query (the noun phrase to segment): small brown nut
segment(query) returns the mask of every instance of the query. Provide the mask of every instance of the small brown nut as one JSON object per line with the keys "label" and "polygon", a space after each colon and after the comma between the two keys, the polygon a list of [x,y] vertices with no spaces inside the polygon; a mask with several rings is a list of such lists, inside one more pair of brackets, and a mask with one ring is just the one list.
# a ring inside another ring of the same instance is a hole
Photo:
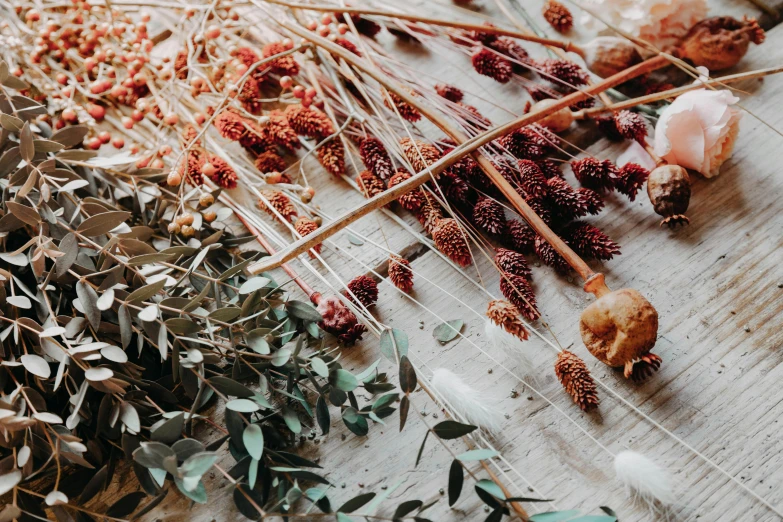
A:
{"label": "small brown nut", "polygon": [[616,367],[631,364],[649,352],[656,342],[658,325],[658,314],[654,307],[636,290],[627,288],[606,293],[585,309],[580,317],[580,331],[584,344],[595,357],[609,366]]}
{"label": "small brown nut", "polygon": [[169,233],[174,234],[179,234],[179,233],[181,229],[180,225],[175,222],[173,222],[168,225],[168,229]]}
{"label": "small brown nut", "polygon": [[194,217],[192,214],[188,213],[183,213],[176,218],[176,223],[182,226],[192,225],[194,221]]}
{"label": "small brown nut", "polygon": [[[539,120],[538,123],[554,132],[560,132],[569,128],[575,119],[572,111],[567,106],[554,113]],[[531,108],[530,112],[533,113],[539,110],[543,110],[558,102],[558,100],[552,99],[545,99],[535,103]]]}
{"label": "small brown nut", "polygon": [[214,198],[211,193],[203,193],[199,198],[199,205],[202,207],[207,207],[213,204],[214,202]]}
{"label": "small brown nut", "polygon": [[203,218],[205,222],[210,223],[214,221],[216,219],[217,215],[215,211],[208,211],[203,213]]}
{"label": "small brown nut", "polygon": [[656,213],[665,218],[661,223],[673,227],[679,224],[688,224],[689,220],[684,214],[687,210],[691,193],[691,186],[689,176],[685,169],[676,165],[663,165],[653,170],[648,177],[647,190],[649,198]]}
{"label": "small brown nut", "polygon": [[191,226],[186,225],[181,227],[181,232],[182,236],[188,238],[188,237],[192,237],[195,233],[195,229]]}
{"label": "small brown nut", "polygon": [[584,58],[589,70],[603,78],[606,78],[626,69],[641,62],[642,58],[636,47],[626,40],[618,37],[608,36],[602,36],[594,39],[583,47],[585,54]]}

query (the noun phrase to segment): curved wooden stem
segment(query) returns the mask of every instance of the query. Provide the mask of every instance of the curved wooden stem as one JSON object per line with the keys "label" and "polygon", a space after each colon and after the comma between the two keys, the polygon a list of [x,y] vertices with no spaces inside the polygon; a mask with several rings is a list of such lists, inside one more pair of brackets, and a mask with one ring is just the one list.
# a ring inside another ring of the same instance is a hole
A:
{"label": "curved wooden stem", "polygon": [[[405,101],[416,108],[459,145],[449,154],[402,183],[378,195],[307,236],[295,242],[277,254],[261,260],[248,268],[251,272],[256,273],[273,268],[303,253],[368,213],[391,202],[436,176],[466,154],[475,152],[480,147],[513,130],[533,123],[557,111],[637,76],[664,66],[668,63],[665,57],[657,56],[605,79],[594,85],[563,97],[550,106],[528,114],[471,138],[408,92],[405,88],[376,69],[370,64],[335,44],[300,26],[284,22],[277,23],[293,33],[310,41],[366,73],[384,87],[394,92]],[[591,268],[546,225],[487,158],[479,154],[473,154],[476,160],[488,176],[536,232],[552,245],[555,249],[585,281],[595,274]]]}

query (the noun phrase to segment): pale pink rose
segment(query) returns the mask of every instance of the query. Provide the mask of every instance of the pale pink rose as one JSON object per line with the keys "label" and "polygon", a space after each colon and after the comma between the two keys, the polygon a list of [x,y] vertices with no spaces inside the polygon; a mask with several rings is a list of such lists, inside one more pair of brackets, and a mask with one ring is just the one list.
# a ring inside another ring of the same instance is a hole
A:
{"label": "pale pink rose", "polygon": [[[642,39],[661,49],[676,44],[692,26],[706,17],[708,9],[706,0],[588,0],[584,5],[606,22],[620,30]],[[609,34],[615,34],[610,29],[606,29],[603,23],[586,13],[583,20],[586,26]]]}

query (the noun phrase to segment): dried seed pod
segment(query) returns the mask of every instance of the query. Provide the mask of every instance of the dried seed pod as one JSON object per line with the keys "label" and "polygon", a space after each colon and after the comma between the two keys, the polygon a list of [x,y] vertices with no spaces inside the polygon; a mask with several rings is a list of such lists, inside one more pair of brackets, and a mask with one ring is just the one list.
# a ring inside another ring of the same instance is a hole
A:
{"label": "dried seed pod", "polygon": [[[424,194],[420,188],[417,188],[404,194],[397,199],[398,203],[405,209],[414,212],[419,211],[425,202]],[[398,184],[403,182],[411,177],[411,174],[400,168],[389,180],[388,187],[392,188]]]}
{"label": "dried seed pod", "polygon": [[213,124],[221,136],[232,141],[238,141],[246,131],[243,118],[238,114],[232,110],[223,110],[214,119]]}
{"label": "dried seed pod", "polygon": [[529,279],[531,276],[531,271],[523,254],[519,253],[515,251],[503,248],[498,248],[494,258],[494,262],[501,271],[525,277]]}
{"label": "dried seed pod", "polygon": [[456,263],[461,266],[467,266],[472,262],[472,258],[465,234],[457,222],[452,218],[439,219],[432,233],[435,244],[438,249]]}
{"label": "dried seed pod", "polygon": [[426,192],[421,191],[423,202],[421,208],[417,211],[416,216],[418,220],[424,228],[426,233],[432,235],[440,220],[444,218],[442,207],[440,205],[434,198],[434,197]]}
{"label": "dried seed pod", "polygon": [[255,163],[256,168],[262,173],[275,172],[283,172],[286,168],[286,164],[284,159],[280,155],[272,150],[263,152],[256,158]]}
{"label": "dried seed pod", "polygon": [[[565,107],[538,121],[538,124],[554,132],[561,132],[569,128],[574,121],[574,115],[569,107]],[[532,105],[530,112],[534,112],[545,109],[557,103],[559,100],[551,99],[544,99]]]}
{"label": "dried seed pod", "polygon": [[[273,72],[282,76],[296,76],[299,72],[299,66],[292,54],[290,54],[274,59],[266,65],[271,68]],[[263,58],[269,58],[273,56],[287,51],[288,49],[283,42],[272,42],[265,45],[262,49]]]}
{"label": "dried seed pod", "polygon": [[563,33],[569,31],[573,25],[573,16],[566,6],[555,0],[548,0],[543,9],[543,16],[549,24],[559,32]]}
{"label": "dried seed pod", "polygon": [[287,195],[279,191],[266,189],[261,191],[262,196],[268,201],[269,206],[263,201],[259,201],[258,204],[259,208],[272,216],[277,217],[273,211],[268,207],[270,206],[285,219],[288,223],[298,216],[298,212]]}
{"label": "dried seed pod", "polygon": [[322,112],[303,106],[300,104],[286,106],[284,113],[289,125],[297,133],[312,138],[322,139],[334,133],[334,127],[328,116]]}
{"label": "dried seed pod", "polygon": [[345,171],[345,150],[340,138],[334,138],[319,147],[317,153],[319,162],[324,166],[327,171],[336,176],[341,176]]}
{"label": "dried seed pod", "polygon": [[407,293],[410,293],[414,285],[413,278],[413,273],[410,268],[410,263],[408,260],[396,255],[391,255],[388,264],[388,270],[389,278],[394,285],[394,286]]}
{"label": "dried seed pod", "polygon": [[615,123],[618,131],[623,138],[631,140],[635,140],[644,145],[647,134],[647,129],[645,119],[639,114],[626,110],[622,110],[614,114]]}
{"label": "dried seed pod", "polygon": [[620,255],[620,250],[619,246],[598,228],[587,223],[579,221],[576,221],[569,224],[562,230],[560,234],[567,243],[581,256],[604,260],[612,259],[614,255]]}
{"label": "dried seed pod", "polygon": [[269,120],[268,124],[264,128],[264,135],[274,143],[290,151],[293,151],[301,146],[297,132],[291,128],[287,118],[283,112],[279,110],[273,110],[268,114]]}
{"label": "dried seed pod", "polygon": [[540,314],[538,310],[535,295],[528,279],[523,276],[501,272],[500,289],[503,296],[515,306],[526,319],[533,321],[539,318]]}
{"label": "dried seed pod", "polygon": [[371,198],[385,191],[386,187],[381,179],[368,170],[365,170],[356,177],[356,181],[362,194],[367,198]]}
{"label": "dried seed pod", "polygon": [[393,112],[396,110],[402,118],[410,122],[418,122],[422,117],[421,113],[412,105],[407,102],[397,94],[391,91],[385,91],[388,96],[383,96],[385,106]]}
{"label": "dried seed pod", "polygon": [[388,181],[394,173],[393,165],[385,148],[381,141],[374,137],[369,137],[361,141],[360,150],[360,155],[363,162],[367,168],[384,181]]}
{"label": "dried seed pod", "polygon": [[508,232],[504,237],[506,246],[515,250],[523,254],[532,254],[534,251],[534,247],[536,235],[535,231],[527,224],[515,219],[507,221],[508,228]]}
{"label": "dried seed pod", "polygon": [[357,341],[362,339],[362,335],[367,329],[364,325],[359,323],[355,314],[335,296],[324,298],[320,293],[314,293],[311,297],[311,301],[316,305],[316,309],[321,315],[323,319],[319,324],[322,329],[336,336],[344,344],[350,346]]}
{"label": "dried seed pod", "polygon": [[566,391],[583,411],[588,411],[594,408],[598,405],[599,401],[596,391],[596,386],[584,361],[573,353],[567,350],[563,350],[558,355],[555,365],[555,373],[558,379],[561,383]]}
{"label": "dried seed pod", "polygon": [[549,81],[557,85],[578,86],[587,84],[589,80],[588,74],[577,64],[568,60],[556,59],[545,59],[536,63],[541,74]]}
{"label": "dried seed pod", "polygon": [[504,209],[500,203],[490,197],[480,196],[476,204],[473,209],[472,217],[477,227],[486,233],[496,235],[505,231],[506,225],[506,221]]}
{"label": "dried seed pod", "polygon": [[647,192],[655,212],[664,217],[660,226],[666,225],[672,228],[678,225],[687,225],[690,221],[684,214],[687,210],[691,193],[691,185],[687,171],[682,167],[675,165],[663,165],[653,170],[650,174],[647,181]]}
{"label": "dried seed pod", "polygon": [[540,236],[536,236],[535,243],[535,253],[543,263],[556,269],[559,273],[568,274],[572,269],[565,259],[543,238]]}
{"label": "dried seed pod", "polygon": [[432,165],[440,159],[441,155],[440,151],[433,145],[424,142],[420,140],[415,140],[405,137],[399,141],[404,154],[414,169],[417,173],[426,170],[428,166]]}
{"label": "dried seed pod", "polygon": [[729,68],[737,64],[747,52],[751,42],[760,45],[765,39],[764,31],[753,18],[745,18],[741,20],[726,16],[719,16],[705,19],[693,26],[679,44],[677,51],[679,57],[692,61],[695,65],[707,67],[711,72]]}
{"label": "dried seed pod", "polygon": [[583,46],[585,63],[592,72],[603,78],[611,76],[639,63],[644,60],[635,46],[623,38],[608,36],[600,36]]}
{"label": "dried seed pod", "polygon": [[520,311],[509,301],[497,299],[489,302],[486,314],[489,319],[496,325],[523,341],[528,339],[529,332],[520,318]]}
{"label": "dried seed pod", "polygon": [[437,84],[434,88],[437,94],[442,97],[446,99],[455,103],[461,102],[465,94],[458,88],[454,86],[447,84]]}
{"label": "dried seed pod", "polygon": [[614,189],[614,182],[618,174],[617,168],[611,161],[607,160],[601,161],[593,157],[586,157],[581,159],[571,161],[571,167],[578,181],[584,186],[598,192]]}
{"label": "dried seed pod", "polygon": [[490,77],[501,83],[506,83],[510,80],[513,73],[513,68],[511,63],[497,53],[489,49],[482,47],[477,47],[474,51],[471,58],[473,67],[479,74]]}
{"label": "dried seed pod", "polygon": [[234,169],[223,159],[211,153],[208,157],[208,162],[214,167],[214,171],[210,178],[216,184],[225,189],[232,189],[237,187],[238,177]]}
{"label": "dried seed pod", "polygon": [[352,302],[356,302],[356,300],[367,308],[374,306],[378,299],[378,289],[377,282],[372,278],[365,275],[360,275],[351,280],[347,285],[349,291],[342,291]]}
{"label": "dried seed pod", "polygon": [[649,176],[650,172],[642,166],[635,163],[627,163],[620,168],[618,177],[615,181],[615,186],[617,191],[627,196],[630,201],[634,201],[637,193],[647,180]]}
{"label": "dried seed pod", "polygon": [[524,191],[526,195],[535,198],[541,198],[545,196],[548,190],[547,179],[541,171],[537,164],[531,160],[522,159],[518,161],[519,177],[519,185]]}
{"label": "dried seed pod", "polygon": [[[584,344],[595,357],[611,367],[624,367],[625,378],[646,374],[645,370],[653,370],[660,366],[660,358],[650,353],[656,341],[658,325],[658,314],[654,307],[635,289],[622,289],[609,292],[607,288],[604,294],[599,291],[600,297],[583,311],[580,320],[580,331]],[[586,288],[590,287],[591,281],[587,281]]]}
{"label": "dried seed pod", "polygon": [[[295,231],[301,236],[304,237],[314,232],[318,228],[318,224],[313,220],[306,216],[300,216],[294,224]],[[319,243],[311,249],[310,256],[315,257],[312,251],[316,253],[320,254],[323,245]]]}

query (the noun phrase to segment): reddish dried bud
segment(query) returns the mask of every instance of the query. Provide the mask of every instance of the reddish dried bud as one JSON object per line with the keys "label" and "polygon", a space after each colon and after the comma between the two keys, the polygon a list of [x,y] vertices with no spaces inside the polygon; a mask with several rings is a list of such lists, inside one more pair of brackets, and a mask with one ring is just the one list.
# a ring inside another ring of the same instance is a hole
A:
{"label": "reddish dried bud", "polygon": [[236,188],[238,179],[237,175],[233,168],[224,160],[218,156],[210,154],[207,161],[215,167],[214,175],[210,176],[210,179],[219,186],[225,189],[231,189]]}
{"label": "reddish dried bud", "polygon": [[506,228],[506,220],[503,206],[498,202],[490,197],[480,196],[473,210],[472,217],[478,228],[486,233],[496,235],[503,233]]}
{"label": "reddish dried bud", "polygon": [[609,160],[600,161],[592,157],[586,157],[581,159],[571,161],[571,167],[576,177],[581,184],[586,187],[600,192],[613,189],[614,187],[614,182],[618,175],[617,167]]}
{"label": "reddish dried bud", "polygon": [[342,47],[352,53],[360,57],[363,56],[362,55],[357,46],[351,41],[345,38],[338,38],[334,42]]}
{"label": "reddish dried bud", "polygon": [[193,148],[187,154],[180,165],[179,170],[180,174],[188,179],[192,185],[199,186],[203,184],[203,178],[202,169],[207,159],[207,154],[203,149]]}
{"label": "reddish dried bud", "polygon": [[526,68],[525,66],[530,63],[530,57],[526,50],[512,39],[505,37],[498,37],[485,45],[505,56],[513,60],[512,65],[513,70],[518,73],[525,72]]}
{"label": "reddish dried bud", "polygon": [[[397,199],[398,203],[405,209],[414,212],[419,211],[425,202],[425,199],[421,189],[417,188],[405,194],[404,194]],[[411,174],[400,168],[389,180],[388,187],[391,188],[403,182],[411,177]]]}
{"label": "reddish dried bud", "polygon": [[566,6],[555,0],[548,0],[543,9],[543,16],[549,24],[559,32],[563,33],[569,31],[573,25],[573,16]]}
{"label": "reddish dried bud", "polygon": [[361,158],[366,167],[375,175],[385,181],[389,180],[394,173],[393,165],[385,148],[379,139],[373,137],[369,137],[361,141],[360,150]]}
{"label": "reddish dried bud", "polygon": [[388,265],[388,270],[389,278],[394,285],[394,286],[407,293],[410,293],[414,285],[413,278],[413,273],[410,267],[410,261],[396,255],[391,255]]}
{"label": "reddish dried bud", "polygon": [[236,141],[240,139],[246,131],[244,118],[232,110],[226,109],[221,112],[214,118],[213,123],[221,136],[232,141]]}
{"label": "reddish dried bud", "polygon": [[360,303],[367,308],[372,307],[378,301],[378,289],[377,282],[369,276],[361,275],[353,279],[347,284],[348,290],[343,292],[349,300],[355,303]]}
{"label": "reddish dried bud", "polygon": [[566,226],[561,232],[563,238],[579,255],[604,260],[612,259],[615,254],[620,255],[620,247],[599,229],[587,223],[577,221]]}
{"label": "reddish dried bud", "polygon": [[291,127],[285,114],[279,110],[273,110],[268,114],[269,120],[268,124],[264,128],[265,133],[272,142],[290,151],[293,151],[301,146],[297,133]]}
{"label": "reddish dried bud", "polygon": [[341,176],[345,171],[345,152],[343,144],[339,138],[334,138],[319,147],[317,154],[319,161],[327,171],[336,176]]}
{"label": "reddish dried bud", "polygon": [[571,271],[571,266],[566,261],[545,239],[540,236],[537,236],[535,242],[535,253],[543,263],[554,268],[560,273],[567,274]]}
{"label": "reddish dried bud", "polygon": [[614,114],[614,118],[618,132],[622,136],[626,139],[635,140],[643,144],[647,135],[647,128],[644,118],[639,114],[626,110],[622,110]]}
{"label": "reddish dried bud", "polygon": [[540,317],[534,292],[527,278],[523,276],[501,272],[500,285],[501,292],[505,298],[513,304],[526,319],[533,321]]}
{"label": "reddish dried bud", "polygon": [[422,190],[421,192],[423,200],[421,208],[415,213],[418,220],[423,227],[426,233],[432,235],[440,220],[444,218],[443,210],[439,203],[435,199],[432,195]]}
{"label": "reddish dried bud", "polygon": [[502,328],[522,341],[527,340],[529,336],[527,329],[521,319],[519,318],[520,312],[514,305],[507,301],[498,299],[489,302],[486,314],[492,323]]}
{"label": "reddish dried bud", "polygon": [[385,191],[386,187],[383,181],[368,170],[365,170],[356,177],[356,181],[362,194],[367,198],[371,198]]}
{"label": "reddish dried bud", "polygon": [[508,231],[504,238],[506,246],[522,254],[532,254],[534,251],[534,246],[536,235],[535,231],[528,225],[518,220],[508,220],[507,225]]}
{"label": "reddish dried bud", "polygon": [[560,164],[554,160],[544,159],[536,162],[539,168],[547,180],[554,177],[558,177],[562,178],[562,172],[560,168]]}
{"label": "reddish dried bud", "polygon": [[[297,219],[294,225],[296,231],[302,238],[312,233],[318,229],[318,224],[313,220],[306,216],[302,216]],[[315,257],[312,251],[316,253],[320,254],[323,245],[319,243],[311,249],[310,256]]]}
{"label": "reddish dried bud", "polygon": [[548,130],[538,125],[532,125],[517,129],[505,135],[497,141],[500,146],[519,159],[540,160],[554,151],[555,146],[559,144],[559,138]]}
{"label": "reddish dried bud", "polygon": [[583,200],[579,195],[563,178],[553,177],[546,181],[548,189],[548,195],[547,199],[550,205],[561,218],[567,220],[582,216],[587,213],[587,209]]}
{"label": "reddish dried bud", "polygon": [[420,112],[412,105],[407,102],[397,94],[391,91],[386,91],[387,96],[383,96],[385,106],[393,112],[397,112],[404,119],[411,122],[418,122],[422,117]]}
{"label": "reddish dried bud", "polygon": [[266,189],[261,191],[262,196],[267,201],[260,200],[258,203],[259,208],[274,217],[277,217],[274,211],[281,215],[286,222],[291,222],[294,218],[298,217],[298,212],[287,195],[279,191]]}
{"label": "reddish dried bud", "polygon": [[487,48],[479,47],[473,53],[471,58],[473,67],[479,74],[490,77],[501,83],[506,83],[510,80],[513,73],[513,68],[511,63],[497,53]]}
{"label": "reddish dried bud", "polygon": [[[267,64],[274,73],[281,75],[296,76],[299,72],[299,66],[293,55],[289,54],[288,55],[277,58]],[[289,50],[283,42],[273,42],[263,46],[262,53],[264,58],[269,58],[276,55]]]}
{"label": "reddish dried bud", "polygon": [[365,326],[359,323],[356,315],[335,296],[323,298],[320,294],[316,293],[311,296],[311,300],[317,305],[317,310],[324,320],[318,324],[322,329],[336,336],[344,344],[349,346],[362,339],[362,334],[367,330]]}
{"label": "reddish dried bud", "polygon": [[633,163],[628,163],[620,168],[618,177],[615,181],[615,186],[617,191],[627,196],[630,201],[634,201],[637,193],[646,181],[649,175],[649,171],[640,165]]}
{"label": "reddish dried bud", "polygon": [[571,87],[579,86],[587,84],[589,80],[589,76],[580,66],[573,62],[560,59],[547,59],[536,62],[539,72],[549,81],[558,85],[564,84]]}
{"label": "reddish dried bud", "polygon": [[624,138],[617,127],[617,124],[613,115],[595,115],[593,118],[599,131],[608,139],[617,142],[622,141]]}
{"label": "reddish dried bud", "polygon": [[472,262],[472,258],[465,233],[454,219],[450,218],[446,218],[438,221],[437,225],[433,231],[432,234],[436,247],[453,261],[463,267],[467,266]]}
{"label": "reddish dried bud", "polygon": [[328,116],[322,112],[299,105],[290,105],[286,108],[284,113],[290,126],[297,133],[312,138],[322,139],[334,133],[334,128],[332,123]]}
{"label": "reddish dried bud", "polygon": [[536,198],[540,198],[545,196],[547,192],[547,180],[536,163],[531,160],[523,159],[518,161],[519,177],[521,187],[527,195]]}
{"label": "reddish dried bud", "polygon": [[263,152],[256,158],[255,163],[256,168],[262,173],[276,172],[280,172],[286,169],[286,164],[283,158],[272,150]]}
{"label": "reddish dried bud", "polygon": [[454,86],[446,84],[437,84],[434,88],[437,94],[442,97],[452,102],[457,103],[462,101],[464,94],[460,89]]}
{"label": "reddish dried bud", "polygon": [[417,173],[426,170],[428,166],[432,165],[440,159],[441,155],[440,151],[434,146],[423,142],[419,140],[412,140],[406,137],[400,140],[400,144],[404,154],[414,169]]}
{"label": "reddish dried bud", "polygon": [[498,248],[494,258],[494,262],[501,271],[525,277],[529,279],[532,276],[531,271],[523,254],[503,248]]}
{"label": "reddish dried bud", "polygon": [[579,196],[589,215],[590,214],[596,215],[604,208],[604,201],[598,193],[590,189],[582,187],[577,190]]}

